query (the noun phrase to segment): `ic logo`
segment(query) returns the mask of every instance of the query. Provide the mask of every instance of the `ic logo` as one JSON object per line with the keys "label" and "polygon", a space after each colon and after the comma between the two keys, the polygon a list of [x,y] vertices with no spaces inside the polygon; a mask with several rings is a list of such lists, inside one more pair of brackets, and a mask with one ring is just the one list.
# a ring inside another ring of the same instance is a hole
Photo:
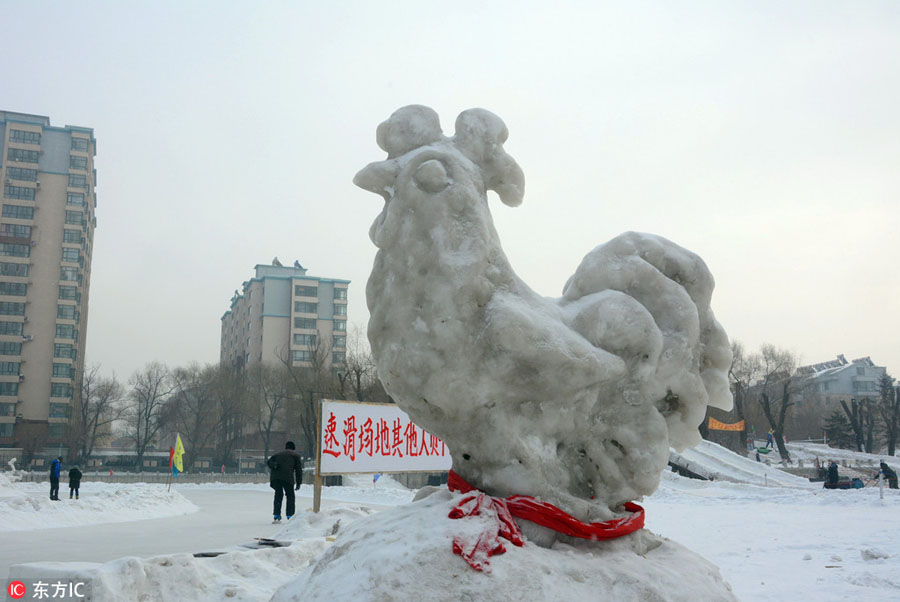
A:
{"label": "ic logo", "polygon": [[8,588],[8,595],[13,599],[20,599],[24,597],[26,593],[26,588],[24,583],[20,581],[14,581],[9,583]]}

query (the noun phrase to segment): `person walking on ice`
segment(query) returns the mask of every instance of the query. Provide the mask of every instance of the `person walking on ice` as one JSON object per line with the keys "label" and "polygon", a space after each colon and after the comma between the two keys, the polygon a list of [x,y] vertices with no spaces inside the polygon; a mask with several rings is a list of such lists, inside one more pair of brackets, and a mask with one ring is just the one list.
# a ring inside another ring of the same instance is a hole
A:
{"label": "person walking on ice", "polygon": [[79,490],[82,474],[76,465],[69,472],[69,484],[70,494],[69,499],[73,499],[73,493],[75,500],[79,499]]}
{"label": "person walking on ice", "polygon": [[280,522],[281,516],[282,500],[286,497],[286,516],[289,521],[295,513],[295,498],[294,491],[299,489],[302,482],[302,458],[295,450],[295,445],[293,441],[286,441],[284,450],[275,454],[268,459],[267,465],[271,471],[270,486],[275,490],[273,505],[273,522]]}

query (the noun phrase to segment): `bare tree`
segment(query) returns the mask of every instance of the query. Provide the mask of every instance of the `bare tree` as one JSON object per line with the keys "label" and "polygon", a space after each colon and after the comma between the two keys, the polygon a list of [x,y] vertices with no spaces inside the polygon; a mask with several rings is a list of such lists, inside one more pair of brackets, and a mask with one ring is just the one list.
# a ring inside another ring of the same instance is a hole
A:
{"label": "bare tree", "polygon": [[796,356],[787,350],[777,348],[769,343],[761,346],[760,359],[760,379],[754,387],[756,398],[770,427],[774,432],[774,439],[782,459],[790,462],[790,455],[784,442],[784,427],[789,408],[794,404],[790,397],[797,386],[794,375],[797,362]]}
{"label": "bare tree", "polygon": [[346,399],[343,388],[345,380],[350,382],[356,401],[364,401],[367,397],[366,393],[370,391],[375,380],[375,365],[370,348],[359,326],[354,325],[348,338],[346,358],[339,374],[341,389],[341,398]]}
{"label": "bare tree", "polygon": [[124,410],[121,403],[124,393],[124,389],[115,376],[105,378],[100,375],[100,365],[94,364],[85,370],[81,380],[78,397],[75,404],[75,410],[69,427],[72,438],[72,448],[76,453],[79,460],[84,460],[90,457],[100,434],[115,421],[121,418]]}
{"label": "bare tree", "polygon": [[167,400],[174,390],[168,369],[163,364],[152,362],[136,373],[129,380],[131,390],[126,402],[123,415],[126,427],[126,435],[133,443],[137,458],[136,471],[142,471],[144,455],[155,439],[163,424],[162,416]]}
{"label": "bare tree", "polygon": [[894,456],[896,449],[898,438],[900,438],[900,394],[898,394],[898,389],[894,387],[893,380],[886,372],[879,381],[880,397],[878,408],[883,421],[883,425],[887,446],[887,452],[889,456]]}
{"label": "bare tree", "polygon": [[874,399],[865,397],[859,400],[852,398],[849,407],[845,400],[841,398],[840,403],[849,421],[855,435],[857,451],[865,451],[869,453],[873,453],[874,445],[874,433],[876,421],[876,403]]}
{"label": "bare tree", "polygon": [[249,393],[256,419],[257,429],[263,442],[265,459],[269,457],[269,453],[272,447],[271,442],[272,434],[284,419],[284,414],[290,392],[290,377],[286,367],[261,364],[255,364],[251,369],[249,379]]}
{"label": "bare tree", "polygon": [[739,422],[744,420],[744,429],[736,432],[740,439],[740,445],[738,449],[745,450],[747,443],[747,426],[745,408],[750,388],[753,382],[759,377],[761,369],[760,355],[747,353],[739,341],[733,340],[732,345],[733,360],[729,370],[729,376],[733,393],[734,403],[734,411]]}
{"label": "bare tree", "polygon": [[310,365],[302,366],[295,365],[289,351],[282,351],[281,356],[282,363],[286,366],[292,383],[292,389],[286,414],[286,424],[289,431],[302,433],[302,439],[297,446],[306,457],[314,457],[315,452],[317,417],[317,408],[320,399],[332,397],[334,392],[335,377],[332,368],[331,355],[332,347],[331,342],[320,335],[316,337],[315,343],[306,346],[305,361]]}
{"label": "bare tree", "polygon": [[171,415],[172,425],[182,437],[185,448],[185,464],[191,467],[197,456],[214,444],[216,434],[221,423],[220,406],[217,398],[215,385],[216,369],[210,366],[203,367],[193,362],[188,367],[175,369],[171,374],[173,393],[167,402],[172,409]]}
{"label": "bare tree", "polygon": [[219,424],[216,433],[216,447],[215,460],[224,464],[231,458],[235,447],[242,440],[244,423],[252,415],[248,404],[247,383],[245,372],[230,366],[221,365],[216,368],[216,376],[213,383],[218,406]]}

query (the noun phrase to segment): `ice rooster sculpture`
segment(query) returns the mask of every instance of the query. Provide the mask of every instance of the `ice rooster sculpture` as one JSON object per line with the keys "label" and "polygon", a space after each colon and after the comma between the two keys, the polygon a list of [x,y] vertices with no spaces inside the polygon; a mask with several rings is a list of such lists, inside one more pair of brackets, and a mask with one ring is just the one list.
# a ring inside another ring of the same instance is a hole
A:
{"label": "ice rooster sculpture", "polygon": [[385,206],[369,231],[378,251],[366,290],[370,317],[368,333],[379,376],[389,394],[419,425],[444,439],[453,455],[453,470],[478,489],[495,496],[530,495],[554,504],[583,521],[608,520],[620,512],[624,503],[655,491],[670,451],[696,445],[707,405],[728,409],[732,405],[726,375],[732,358],[728,338],[709,307],[714,281],[702,258],[657,235],[628,232],[590,251],[566,283],[560,299],[539,296],[516,275],[502,249],[488,206],[487,191],[492,189],[507,206],[519,206],[524,194],[524,173],[503,147],[509,132],[499,116],[479,108],[460,113],[452,138],[443,135],[437,114],[427,106],[402,107],[377,128],[377,143],[389,156],[360,170],[353,182],[384,197]]}

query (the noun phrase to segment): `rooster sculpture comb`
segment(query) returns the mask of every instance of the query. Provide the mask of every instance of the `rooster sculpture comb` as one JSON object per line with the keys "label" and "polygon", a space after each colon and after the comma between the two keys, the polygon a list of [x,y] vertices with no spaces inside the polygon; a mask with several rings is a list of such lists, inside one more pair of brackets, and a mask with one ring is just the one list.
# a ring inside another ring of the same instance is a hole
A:
{"label": "rooster sculpture comb", "polygon": [[561,298],[540,297],[514,273],[502,249],[490,214],[486,192],[493,189],[506,205],[519,206],[524,194],[524,173],[502,147],[509,134],[501,118],[483,109],[466,110],[457,118],[455,136],[444,137],[435,111],[415,104],[398,110],[377,128],[377,143],[389,156],[360,170],[353,182],[384,197],[385,205],[369,232],[378,250],[366,291],[370,317],[368,333],[379,376],[388,392],[418,425],[441,437],[453,454],[453,469],[471,484],[493,495],[529,494],[555,504],[584,521],[609,520],[626,502],[654,492],[667,463],[669,446],[682,448],[696,444],[707,405],[730,408],[727,372],[732,357],[728,340],[709,307],[714,281],[701,258],[661,237],[629,231],[590,251],[566,284]]}

